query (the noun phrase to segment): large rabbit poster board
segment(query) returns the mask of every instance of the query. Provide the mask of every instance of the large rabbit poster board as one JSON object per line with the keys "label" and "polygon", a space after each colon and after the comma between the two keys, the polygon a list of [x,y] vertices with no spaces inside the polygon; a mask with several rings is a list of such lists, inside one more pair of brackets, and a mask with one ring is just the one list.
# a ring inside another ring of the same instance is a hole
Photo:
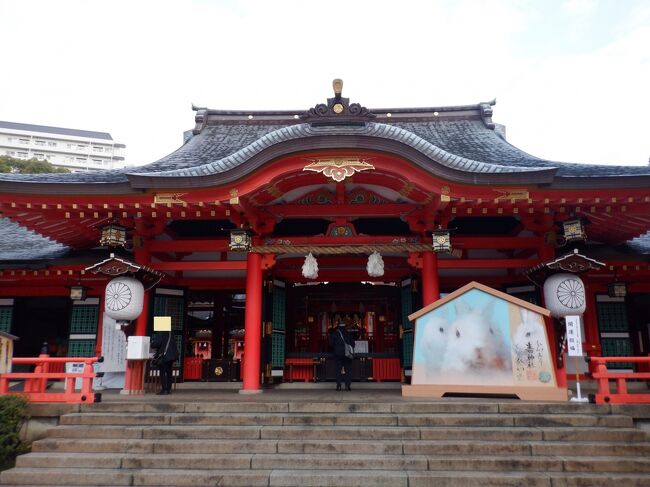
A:
{"label": "large rabbit poster board", "polygon": [[408,317],[415,323],[412,384],[401,387],[403,396],[440,397],[447,393],[480,394],[512,394],[526,400],[567,400],[567,389],[558,387],[544,317],[551,315],[548,310],[475,282],[474,281]]}

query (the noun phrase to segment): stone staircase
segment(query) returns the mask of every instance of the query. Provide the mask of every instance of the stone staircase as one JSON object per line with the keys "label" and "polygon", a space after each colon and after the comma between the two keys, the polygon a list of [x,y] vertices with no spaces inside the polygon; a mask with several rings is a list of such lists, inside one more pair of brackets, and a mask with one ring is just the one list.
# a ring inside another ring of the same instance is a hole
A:
{"label": "stone staircase", "polygon": [[18,457],[16,467],[0,474],[2,485],[215,486],[454,486],[547,486],[650,486],[650,433],[635,427],[633,418],[612,405],[453,401],[423,402],[397,399],[391,402],[267,402],[259,400],[235,402],[122,402],[82,405],[77,413],[62,415],[59,426],[49,430],[47,438],[34,442],[31,453]]}

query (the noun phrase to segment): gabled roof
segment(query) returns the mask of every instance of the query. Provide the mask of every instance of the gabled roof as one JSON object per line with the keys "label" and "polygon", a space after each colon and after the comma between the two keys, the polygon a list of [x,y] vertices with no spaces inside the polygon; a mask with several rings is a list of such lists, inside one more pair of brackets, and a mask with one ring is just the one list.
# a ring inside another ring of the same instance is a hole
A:
{"label": "gabled roof", "polygon": [[474,289],[481,291],[519,306],[544,316],[550,316],[550,311],[546,309],[497,290],[474,281],[473,281],[442,298],[409,315],[408,319],[413,322],[422,316],[447,303],[456,299],[466,293]]}
{"label": "gabled roof", "polygon": [[112,141],[112,137],[109,133],[56,127],[39,125],[0,121],[0,129],[7,129],[32,132],[40,132],[46,134],[53,134],[74,137],[79,137],[101,139]]}

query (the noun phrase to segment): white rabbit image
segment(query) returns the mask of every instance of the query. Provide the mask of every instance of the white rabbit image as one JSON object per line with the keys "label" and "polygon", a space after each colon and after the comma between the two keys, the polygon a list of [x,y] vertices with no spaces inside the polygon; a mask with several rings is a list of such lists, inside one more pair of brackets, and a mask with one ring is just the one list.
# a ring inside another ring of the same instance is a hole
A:
{"label": "white rabbit image", "polygon": [[458,299],[455,303],[456,309],[456,318],[450,326],[447,335],[447,344],[444,355],[442,369],[451,372],[456,372],[464,374],[493,374],[497,371],[507,371],[509,374],[512,369],[510,350],[500,327],[493,322],[494,300],[490,300],[482,309],[478,310],[473,308],[463,300]]}
{"label": "white rabbit image", "polygon": [[[542,357],[546,356],[546,340],[542,318],[537,314],[524,308],[520,308],[521,321],[518,325],[513,335],[512,347],[519,364],[529,367],[535,367],[542,366]],[[543,347],[541,351],[539,347]]]}
{"label": "white rabbit image", "polygon": [[438,374],[443,363],[441,359],[447,346],[449,323],[448,313],[446,308],[442,308],[437,315],[431,314],[423,324],[422,333],[419,338],[421,341],[421,349],[427,358],[425,366],[425,375],[428,377]]}

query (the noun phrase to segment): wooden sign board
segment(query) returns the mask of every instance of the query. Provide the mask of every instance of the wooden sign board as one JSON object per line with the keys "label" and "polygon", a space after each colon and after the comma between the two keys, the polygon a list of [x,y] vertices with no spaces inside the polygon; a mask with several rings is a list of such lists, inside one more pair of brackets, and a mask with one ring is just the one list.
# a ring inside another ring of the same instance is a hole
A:
{"label": "wooden sign board", "polygon": [[474,281],[408,317],[415,323],[412,384],[402,386],[403,396],[442,397],[445,393],[482,394],[513,394],[522,399],[537,400],[567,400],[567,390],[558,386],[544,319],[550,313],[545,309],[475,282]]}

